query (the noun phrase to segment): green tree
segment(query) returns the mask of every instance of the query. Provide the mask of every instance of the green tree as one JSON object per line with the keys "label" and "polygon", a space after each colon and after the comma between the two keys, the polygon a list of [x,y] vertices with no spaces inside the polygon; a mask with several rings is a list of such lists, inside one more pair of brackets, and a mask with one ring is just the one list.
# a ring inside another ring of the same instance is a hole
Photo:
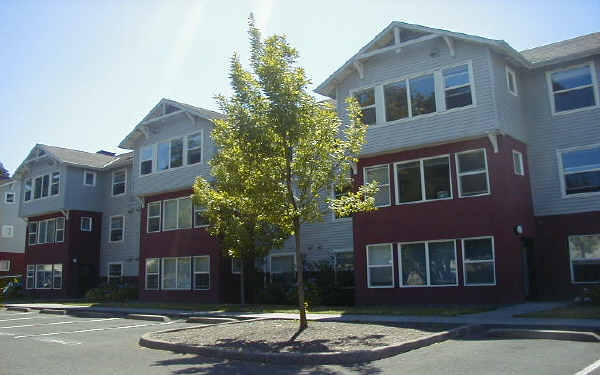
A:
{"label": "green tree", "polygon": [[[338,199],[328,199],[327,193],[333,184],[342,186],[350,181],[349,169],[357,160],[365,138],[367,128],[361,121],[361,110],[354,99],[347,100],[348,121],[342,123],[332,105],[320,103],[307,91],[310,82],[302,68],[297,65],[298,53],[283,36],[275,35],[263,40],[251,15],[249,23],[250,49],[250,71],[244,68],[236,54],[232,57],[230,76],[233,93],[231,97],[217,96],[218,105],[225,115],[224,119],[216,120],[212,135],[219,151],[211,162],[213,176],[217,182],[219,199],[226,201],[242,213],[242,218],[252,217],[259,223],[266,222],[294,236],[297,267],[298,306],[300,315],[300,331],[307,327],[304,291],[301,229],[303,224],[322,221],[325,214],[322,205],[324,198],[340,216],[348,216],[355,212],[374,209],[374,195],[378,188],[376,182],[347,193]],[[196,196],[216,194],[207,182],[200,178],[196,182]]]}

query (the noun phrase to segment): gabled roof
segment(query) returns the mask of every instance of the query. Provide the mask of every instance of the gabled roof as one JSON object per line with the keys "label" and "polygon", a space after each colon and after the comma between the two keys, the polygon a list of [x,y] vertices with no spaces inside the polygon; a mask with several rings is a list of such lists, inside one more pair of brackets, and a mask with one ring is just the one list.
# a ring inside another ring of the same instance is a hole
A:
{"label": "gabled roof", "polygon": [[520,53],[531,63],[536,65],[546,65],[559,62],[565,58],[572,59],[589,56],[600,53],[600,31],[586,35],[558,42],[522,51]]}
{"label": "gabled roof", "polygon": [[134,147],[133,143],[137,138],[147,133],[146,128],[149,124],[164,120],[177,114],[185,113],[189,115],[193,115],[210,121],[214,119],[223,118],[224,116],[220,113],[202,108],[179,102],[169,99],[163,98],[153,108],[120,143],[119,147],[126,149],[133,149]]}

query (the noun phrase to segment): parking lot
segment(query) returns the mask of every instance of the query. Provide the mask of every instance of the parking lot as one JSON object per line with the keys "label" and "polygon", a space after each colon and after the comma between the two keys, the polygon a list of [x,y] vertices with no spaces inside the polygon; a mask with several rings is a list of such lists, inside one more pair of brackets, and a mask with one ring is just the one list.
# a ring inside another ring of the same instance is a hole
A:
{"label": "parking lot", "polygon": [[263,374],[267,371],[272,374],[401,374],[575,374],[579,375],[600,374],[600,344],[594,343],[542,340],[493,340],[481,338],[448,341],[382,360],[364,364],[344,366],[287,366],[211,359],[143,348],[137,345],[139,337],[145,333],[160,330],[198,326],[181,321],[159,322],[126,319],[121,317],[78,317],[67,315],[52,315],[35,312],[24,313],[0,310],[0,375],[34,374],[213,374]]}

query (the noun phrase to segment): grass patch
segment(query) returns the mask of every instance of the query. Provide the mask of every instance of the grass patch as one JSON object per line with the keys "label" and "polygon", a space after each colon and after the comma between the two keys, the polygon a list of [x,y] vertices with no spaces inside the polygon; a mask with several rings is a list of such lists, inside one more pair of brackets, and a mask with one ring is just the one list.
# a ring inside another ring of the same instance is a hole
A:
{"label": "grass patch", "polygon": [[535,318],[553,318],[576,319],[600,319],[600,305],[593,306],[587,305],[569,305],[567,306],[544,311],[522,314],[516,315],[516,317]]}

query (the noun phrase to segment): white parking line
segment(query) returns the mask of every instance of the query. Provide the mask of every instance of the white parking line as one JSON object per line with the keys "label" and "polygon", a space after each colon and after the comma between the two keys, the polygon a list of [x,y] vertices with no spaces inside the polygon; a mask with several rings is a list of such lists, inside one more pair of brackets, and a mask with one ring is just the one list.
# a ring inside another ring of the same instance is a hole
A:
{"label": "white parking line", "polygon": [[591,372],[597,369],[600,368],[600,360],[598,360],[575,374],[573,375],[587,375],[593,373]]}
{"label": "white parking line", "polygon": [[37,317],[29,317],[17,318],[5,319],[1,319],[0,322],[5,322],[9,321],[22,320],[39,319],[46,319],[51,317],[41,317],[35,316]]}
{"label": "white parking line", "polygon": [[69,345],[73,346],[75,345],[79,345],[83,344],[81,342],[71,341],[59,340],[55,339],[43,338],[35,338],[35,340],[43,342],[54,343],[62,344],[63,345]]}
{"label": "white parking line", "polygon": [[35,337],[49,336],[67,334],[91,332],[101,331],[123,329],[134,328],[150,326],[161,325],[167,325],[175,322],[167,322],[165,323],[151,323],[135,325],[127,326],[123,326],[100,328],[89,329],[83,330],[72,331],[56,332],[39,334],[25,335],[15,336],[12,338],[18,339],[22,338]]}
{"label": "white parking line", "polygon": [[104,318],[102,319],[87,320],[73,321],[69,321],[55,322],[49,323],[29,324],[12,326],[4,327],[0,327],[0,329],[11,329],[16,328],[33,327],[50,325],[54,325],[71,324],[78,323],[95,322],[106,321],[120,319],[122,318]]}

